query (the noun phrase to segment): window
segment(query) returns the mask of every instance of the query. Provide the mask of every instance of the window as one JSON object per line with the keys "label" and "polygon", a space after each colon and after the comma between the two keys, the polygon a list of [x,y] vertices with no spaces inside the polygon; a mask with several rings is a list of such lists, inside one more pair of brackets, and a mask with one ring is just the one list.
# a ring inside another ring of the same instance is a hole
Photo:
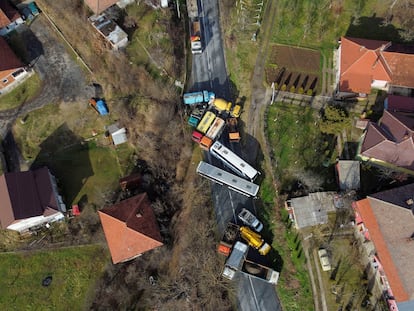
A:
{"label": "window", "polygon": [[8,79],[3,79],[2,82],[3,84],[7,84],[8,83]]}

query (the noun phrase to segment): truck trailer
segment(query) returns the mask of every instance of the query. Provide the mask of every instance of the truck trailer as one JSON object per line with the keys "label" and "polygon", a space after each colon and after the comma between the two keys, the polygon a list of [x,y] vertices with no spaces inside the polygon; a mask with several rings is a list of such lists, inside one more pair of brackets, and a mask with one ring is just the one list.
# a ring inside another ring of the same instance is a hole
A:
{"label": "truck trailer", "polygon": [[205,150],[208,151],[211,146],[216,139],[220,136],[225,127],[225,121],[220,118],[218,116],[210,127],[205,136],[201,139],[200,143],[200,147]]}
{"label": "truck trailer", "polygon": [[215,94],[206,90],[201,91],[187,93],[184,93],[183,98],[183,100],[184,104],[189,105],[195,105],[205,103],[207,103],[215,98]]}
{"label": "truck trailer", "polygon": [[189,24],[190,30],[190,38],[191,50],[192,54],[198,54],[202,53],[202,44],[201,27],[199,17],[199,12],[198,7],[197,0],[187,0],[187,9],[189,20],[190,26]]}

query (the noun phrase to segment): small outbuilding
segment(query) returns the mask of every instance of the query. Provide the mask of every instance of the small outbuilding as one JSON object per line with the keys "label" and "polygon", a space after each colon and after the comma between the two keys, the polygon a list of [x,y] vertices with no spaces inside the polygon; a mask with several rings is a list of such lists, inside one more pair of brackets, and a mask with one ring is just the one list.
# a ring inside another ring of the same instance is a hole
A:
{"label": "small outbuilding", "polygon": [[123,143],[127,142],[127,132],[126,128],[120,128],[118,124],[113,124],[107,127],[108,136],[114,145],[116,146]]}

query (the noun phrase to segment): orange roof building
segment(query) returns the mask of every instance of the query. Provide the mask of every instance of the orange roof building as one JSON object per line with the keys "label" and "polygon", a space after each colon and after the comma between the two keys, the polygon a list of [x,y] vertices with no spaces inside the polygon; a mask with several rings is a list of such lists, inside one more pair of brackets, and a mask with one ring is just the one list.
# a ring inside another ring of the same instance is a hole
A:
{"label": "orange roof building", "polygon": [[359,93],[366,94],[370,93],[372,87],[376,87],[386,89],[391,85],[407,88],[414,88],[414,55],[410,49],[393,43],[389,41],[382,41],[342,37],[339,56],[339,82],[338,89],[340,92]]}
{"label": "orange roof building", "polygon": [[114,264],[127,261],[135,258],[148,251],[163,245],[157,221],[147,196],[146,193],[143,193],[120,202],[114,205],[104,208],[98,212],[111,255]]}
{"label": "orange roof building", "polygon": [[401,187],[385,191],[368,196],[367,198],[356,202],[355,207],[359,220],[356,222],[363,223],[364,227],[368,230],[369,234],[364,234],[375,244],[376,255],[386,276],[388,283],[383,283],[385,287],[389,283],[389,289],[398,305],[403,302],[414,302],[414,271],[412,268],[412,259],[414,252],[414,219],[413,214],[414,206],[413,202],[414,188],[414,183]]}

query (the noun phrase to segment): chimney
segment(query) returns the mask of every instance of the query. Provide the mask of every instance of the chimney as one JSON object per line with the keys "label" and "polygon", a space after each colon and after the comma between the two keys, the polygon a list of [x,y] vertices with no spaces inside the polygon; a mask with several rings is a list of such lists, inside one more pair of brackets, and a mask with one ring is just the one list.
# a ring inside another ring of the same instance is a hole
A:
{"label": "chimney", "polygon": [[414,202],[413,198],[410,198],[405,201],[408,206],[410,206],[414,204]]}

